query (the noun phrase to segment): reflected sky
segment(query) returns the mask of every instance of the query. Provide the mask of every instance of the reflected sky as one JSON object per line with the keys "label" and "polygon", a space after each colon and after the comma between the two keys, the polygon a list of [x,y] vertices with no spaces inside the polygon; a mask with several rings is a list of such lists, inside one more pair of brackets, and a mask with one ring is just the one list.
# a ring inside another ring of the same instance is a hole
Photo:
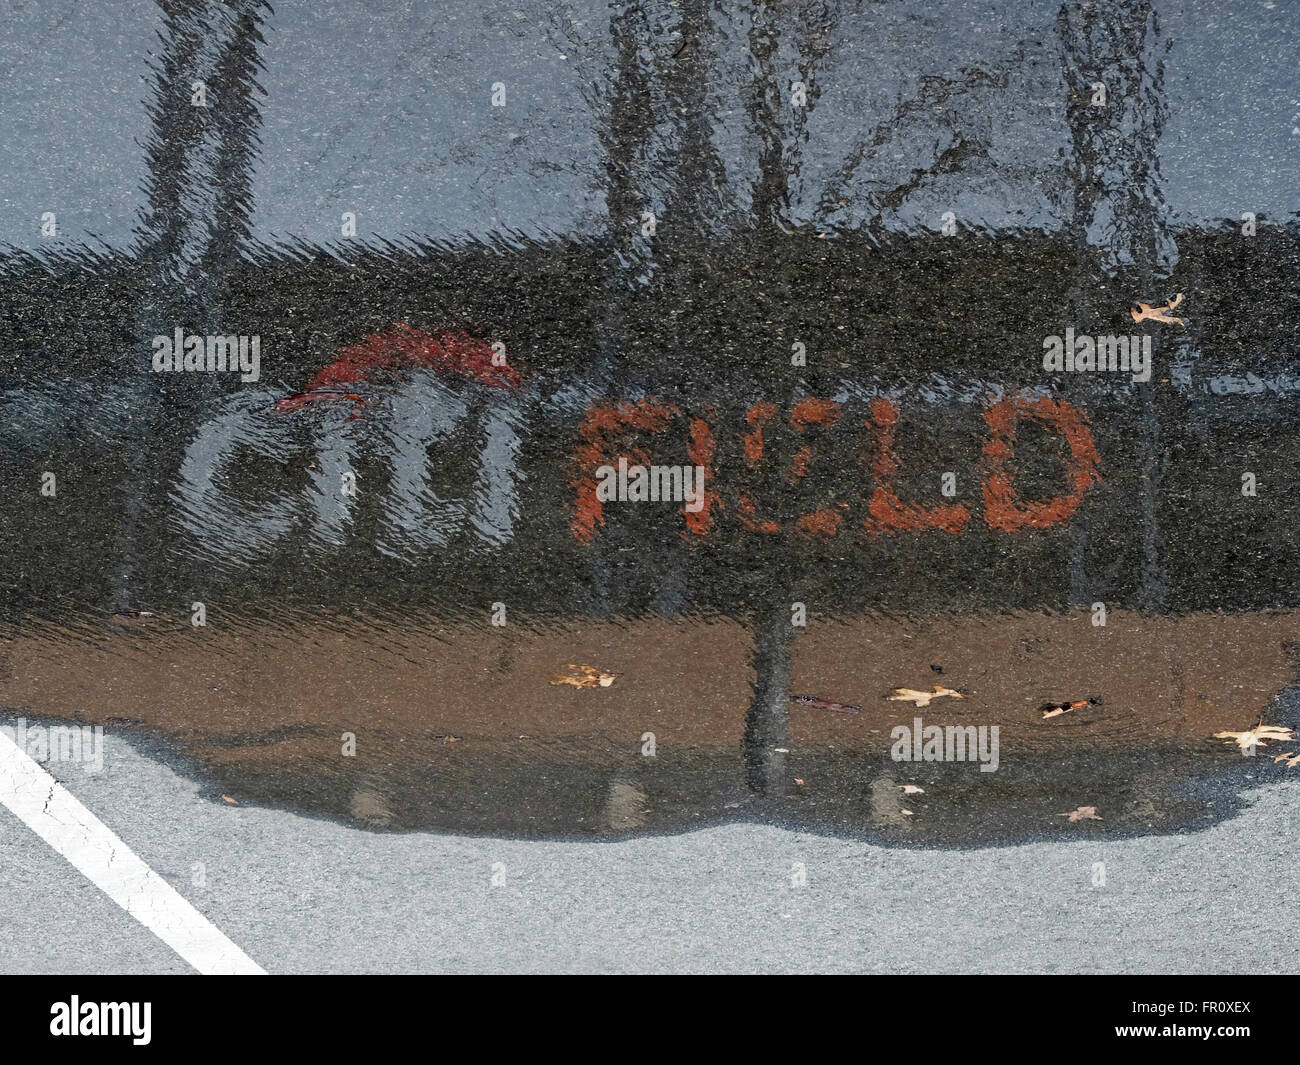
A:
{"label": "reflected sky", "polygon": [[[534,236],[599,232],[605,224],[598,82],[614,62],[607,7],[589,0],[559,5],[522,0],[468,4],[384,2],[329,5],[283,0],[265,26],[261,150],[254,169],[253,238],[261,242],[338,240],[341,213],[355,212],[359,239],[450,238],[511,230]],[[801,170],[791,187],[791,218],[822,221],[828,189],[848,200],[830,220],[847,227],[862,222],[874,191],[897,187],[963,137],[981,148],[957,173],[932,175],[880,219],[885,229],[935,229],[948,209],[970,226],[1055,228],[1069,209],[1059,4],[962,2],[943,4],[805,4],[820,59],[811,81],[820,93],[807,117]],[[0,242],[34,251],[87,242],[129,247],[142,205],[149,68],[159,51],[157,6],[138,0],[86,6],[67,0],[0,3],[6,31],[0,43],[0,135],[8,148],[0,164]],[[1300,12],[1286,3],[1214,4],[1184,0],[1156,4],[1168,118],[1158,145],[1165,196],[1175,223],[1201,224],[1251,211],[1273,220],[1300,210],[1293,176],[1300,139],[1300,94],[1293,63]],[[729,205],[747,212],[761,145],[745,110],[752,72],[746,5],[728,5],[713,20],[714,45],[706,61],[712,141],[727,173]],[[658,53],[642,58],[660,69],[680,44],[675,7],[649,3],[646,26]],[[780,78],[797,77],[796,23],[783,27],[772,64]],[[839,179],[857,144],[885,128],[889,140],[842,188]],[[672,146],[672,123],[660,122],[647,148],[653,155]],[[935,79],[965,79],[931,105]],[[672,176],[650,176],[651,198],[663,199]],[[42,238],[41,215],[55,211],[60,234]],[[506,85],[507,107],[490,107],[492,84]],[[666,103],[652,85],[661,118]]]}

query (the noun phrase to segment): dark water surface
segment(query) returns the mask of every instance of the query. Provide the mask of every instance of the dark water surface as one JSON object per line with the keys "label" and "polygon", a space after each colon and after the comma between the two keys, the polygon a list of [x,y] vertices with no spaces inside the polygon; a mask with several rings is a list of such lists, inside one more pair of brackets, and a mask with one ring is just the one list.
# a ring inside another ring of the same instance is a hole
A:
{"label": "dark water surface", "polygon": [[[282,90],[292,79],[273,59],[311,39],[299,13],[198,1],[161,5],[144,95],[143,177],[129,243],[11,247],[0,259],[0,541],[1,707],[32,719],[90,722],[175,757],[221,794],[381,828],[560,837],[678,831],[729,818],[756,818],[891,841],[952,845],[1194,829],[1231,814],[1250,785],[1295,774],[1264,749],[1247,759],[1213,732],[1296,722],[1300,598],[1298,221],[1261,205],[1255,233],[1243,234],[1244,186],[1221,218],[1170,201],[1162,137],[1196,101],[1177,56],[1203,51],[1205,32],[1146,3],[1048,5],[1014,17],[991,6],[956,38],[921,4],[684,4],[478,15],[486,32],[527,22],[519,54],[562,55],[578,91],[558,105],[576,140],[486,153],[483,173],[563,174],[569,208],[527,233],[487,212],[465,231],[391,229],[315,240],[267,233],[256,194],[283,166]],[[597,501],[597,467],[625,461],[705,469],[703,503]],[[154,372],[154,340],[184,334],[258,338],[258,373]],[[1151,374],[1045,371],[1045,338],[1150,337]],[[896,760],[893,729],[923,723],[998,731],[998,762]],[[427,140],[427,114],[398,105],[380,143],[304,164],[305,184]],[[493,110],[490,83],[461,102],[468,123],[509,122],[508,142],[529,137],[510,108],[528,106],[505,63],[506,107]],[[412,186],[425,211],[474,202],[457,171],[433,167]],[[862,54],[884,51],[918,71],[901,82],[863,73]],[[553,683],[573,662],[616,675],[608,688]],[[1178,324],[1132,320],[1133,303],[1162,304],[1179,293]],[[888,695],[938,684],[964,693],[917,707]],[[367,64],[330,75],[370,102]],[[1275,140],[1262,114],[1247,113],[1263,153]],[[417,16],[405,8],[375,22],[391,35]],[[397,62],[435,54],[436,39],[420,37]],[[187,87],[203,76],[209,103],[194,108]],[[1101,819],[1071,822],[1063,814],[1090,805]],[[1044,704],[1087,704],[1045,720]],[[857,706],[846,713],[789,697]]]}

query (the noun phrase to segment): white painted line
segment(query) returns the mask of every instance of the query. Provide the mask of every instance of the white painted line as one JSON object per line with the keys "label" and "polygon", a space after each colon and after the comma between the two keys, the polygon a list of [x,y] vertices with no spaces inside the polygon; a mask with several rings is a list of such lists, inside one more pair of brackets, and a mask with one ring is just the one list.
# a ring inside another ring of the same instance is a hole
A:
{"label": "white painted line", "polygon": [[261,968],[132,851],[115,834],[0,729],[0,802],[129,914],[146,927],[203,975],[266,974]]}

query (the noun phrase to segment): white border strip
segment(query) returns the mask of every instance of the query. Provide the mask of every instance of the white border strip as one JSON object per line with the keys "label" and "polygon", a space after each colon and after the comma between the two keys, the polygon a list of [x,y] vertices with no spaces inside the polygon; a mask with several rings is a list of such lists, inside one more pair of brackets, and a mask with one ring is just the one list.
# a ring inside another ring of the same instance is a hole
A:
{"label": "white border strip", "polygon": [[202,975],[265,975],[265,971],[147,865],[131,849],[8,736],[0,730],[0,801],[32,830],[135,919],[145,926]]}

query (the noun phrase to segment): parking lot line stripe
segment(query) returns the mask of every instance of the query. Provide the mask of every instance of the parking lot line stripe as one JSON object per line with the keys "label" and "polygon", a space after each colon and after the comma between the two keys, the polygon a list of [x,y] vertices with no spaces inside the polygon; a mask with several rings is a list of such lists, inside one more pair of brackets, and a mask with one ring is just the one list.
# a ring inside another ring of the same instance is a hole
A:
{"label": "parking lot line stripe", "polygon": [[136,920],[146,927],[200,973],[206,975],[266,974],[264,970],[144,862],[129,847],[5,733],[0,730],[0,802]]}

